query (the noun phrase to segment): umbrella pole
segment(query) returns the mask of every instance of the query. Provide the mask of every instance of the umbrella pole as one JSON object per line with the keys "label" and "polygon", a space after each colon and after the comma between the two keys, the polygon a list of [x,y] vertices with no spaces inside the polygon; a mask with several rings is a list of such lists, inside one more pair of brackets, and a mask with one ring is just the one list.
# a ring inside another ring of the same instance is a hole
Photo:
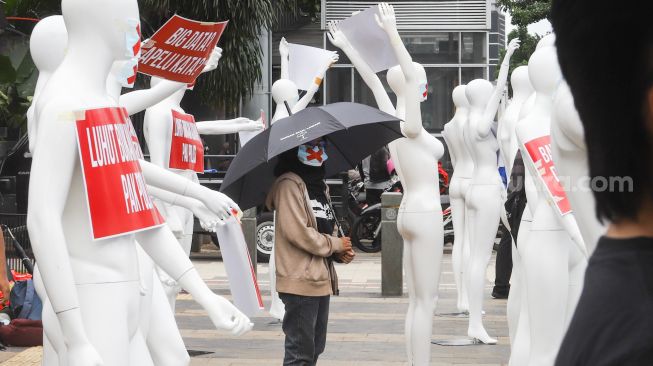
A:
{"label": "umbrella pole", "polygon": [[293,115],[293,114],[291,109],[287,101],[284,101],[285,106],[290,117],[291,116]]}

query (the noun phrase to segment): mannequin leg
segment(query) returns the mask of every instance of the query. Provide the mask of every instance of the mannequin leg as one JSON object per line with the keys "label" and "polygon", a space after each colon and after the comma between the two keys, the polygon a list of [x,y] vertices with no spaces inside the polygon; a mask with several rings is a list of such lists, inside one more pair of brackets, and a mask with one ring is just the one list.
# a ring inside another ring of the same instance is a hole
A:
{"label": "mannequin leg", "polygon": [[468,285],[470,309],[468,336],[487,344],[495,344],[497,341],[488,335],[482,323],[482,311],[486,278],[486,270],[490,261],[495,238],[500,219],[501,209],[501,186],[495,185],[473,185],[471,189],[469,196],[474,203],[470,205],[472,209],[469,216],[471,220],[469,224],[471,236],[470,240],[471,248],[471,256],[468,268]]}
{"label": "mannequin leg", "polygon": [[41,300],[43,305],[42,317],[42,321],[44,329],[43,338],[43,365],[64,366],[67,364],[65,346],[59,324],[47,295],[38,266],[38,264],[34,265],[33,281],[37,294]]}
{"label": "mannequin leg", "polygon": [[150,355],[150,353],[141,330],[139,329],[131,340],[130,344],[129,359],[130,357],[129,365],[134,365],[153,366],[155,365]]}
{"label": "mannequin leg", "polygon": [[554,364],[555,358],[564,333],[569,283],[568,261],[569,249],[573,244],[566,233],[561,230],[532,230],[529,236],[529,240],[519,246],[522,257],[522,268],[524,269],[527,286],[528,310],[530,325],[531,347],[528,366],[549,366]]}
{"label": "mannequin leg", "polygon": [[517,249],[512,242],[511,247],[513,264],[513,268],[510,280],[511,289],[509,293],[507,304],[507,316],[510,344],[514,345],[516,333],[519,321],[519,316],[521,304],[522,277],[521,262]]}
{"label": "mannequin leg", "polygon": [[282,321],[285,314],[285,306],[281,300],[278,293],[276,289],[276,267],[275,250],[273,245],[271,254],[269,260],[269,269],[270,291],[270,297],[271,301],[269,311],[270,315],[275,318]]}
{"label": "mannequin leg", "polygon": [[[523,260],[520,253],[521,249],[520,245],[527,240],[531,225],[531,220],[521,220],[517,240],[517,246],[512,259],[518,258],[514,263],[514,267],[518,274],[517,283],[519,284],[515,294],[511,292],[508,305],[509,314],[508,319],[510,324],[511,317],[518,319],[515,325],[514,335],[511,338],[511,352],[509,364],[511,366],[527,365],[530,352],[530,331],[528,310],[527,287],[523,265]],[[510,302],[512,298],[517,305],[511,306]],[[517,313],[511,316],[510,311],[514,307],[513,311]],[[513,272],[513,278],[515,278],[515,272]]]}
{"label": "mannequin leg", "polygon": [[463,250],[465,231],[465,202],[457,193],[455,198],[454,193],[450,185],[450,202],[453,228],[454,232],[454,240],[452,252],[452,263],[457,293],[457,308],[459,312],[464,312],[468,310],[467,308],[463,308],[463,256]]}
{"label": "mannequin leg", "polygon": [[190,364],[190,358],[178,328],[173,314],[166,301],[166,295],[160,282],[158,281],[153,281],[152,292],[152,303],[150,315],[150,325],[149,330],[146,336],[146,340],[154,365],[159,366],[184,366]]}
{"label": "mannequin leg", "polygon": [[77,285],[82,316],[89,339],[100,355],[105,365],[129,365],[130,359],[130,341],[135,336],[138,325],[138,310],[139,296],[138,281],[131,281],[127,282]]}
{"label": "mannequin leg", "polygon": [[441,212],[427,212],[423,213],[401,213],[399,219],[401,223],[400,232],[404,238],[404,266],[409,282],[409,308],[406,321],[406,331],[407,345],[410,349],[409,357],[413,365],[430,365],[430,358],[433,317],[437,301],[440,276],[440,266],[442,258],[442,219]]}

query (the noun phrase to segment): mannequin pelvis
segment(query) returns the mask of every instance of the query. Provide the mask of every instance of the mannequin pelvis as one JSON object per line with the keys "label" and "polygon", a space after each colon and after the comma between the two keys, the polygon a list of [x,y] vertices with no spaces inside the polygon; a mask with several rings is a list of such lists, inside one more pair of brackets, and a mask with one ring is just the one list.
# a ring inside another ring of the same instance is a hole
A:
{"label": "mannequin pelvis", "polygon": [[449,196],[455,234],[452,253],[452,261],[457,291],[457,309],[461,312],[468,312],[469,306],[467,291],[464,279],[464,272],[468,264],[470,252],[468,237],[468,227],[466,223],[466,215],[465,198],[470,186],[473,173],[474,165],[471,155],[464,142],[463,132],[468,121],[469,103],[465,94],[465,85],[455,87],[452,96],[457,111],[451,121],[444,126],[443,134],[454,165],[454,171],[449,186]]}
{"label": "mannequin pelvis", "polygon": [[588,161],[583,126],[574,105],[573,97],[567,85],[563,84],[558,88],[554,101],[554,111],[551,124],[551,145],[553,157],[559,176],[569,199],[581,233],[590,255],[593,251],[599,238],[606,230],[605,226],[596,219],[595,210],[596,205],[590,185]]}
{"label": "mannequin pelvis", "polygon": [[572,314],[580,294],[586,262],[584,256],[571,239],[574,230],[566,229],[575,222],[571,213],[561,217],[553,206],[545,191],[545,184],[532,160],[529,156],[525,144],[537,138],[550,135],[553,95],[561,77],[557,65],[557,56],[553,47],[543,47],[534,53],[529,62],[529,75],[536,92],[535,100],[529,115],[518,122],[516,133],[526,168],[526,174],[536,185],[538,192],[535,202],[528,197],[533,219],[527,239],[518,243],[519,252],[527,290],[527,304],[530,332],[530,353],[527,365],[548,365],[553,364],[569,318]]}

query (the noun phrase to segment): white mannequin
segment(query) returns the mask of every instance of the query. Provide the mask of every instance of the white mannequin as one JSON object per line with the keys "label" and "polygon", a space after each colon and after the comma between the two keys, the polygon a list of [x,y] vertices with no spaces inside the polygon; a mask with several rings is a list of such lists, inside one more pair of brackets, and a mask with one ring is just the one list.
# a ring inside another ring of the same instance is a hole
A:
{"label": "white mannequin", "polygon": [[[69,34],[69,48],[64,60],[41,93],[35,110],[40,132],[36,140],[37,151],[34,156],[28,216],[28,227],[47,293],[60,324],[67,350],[68,365],[128,364],[129,343],[138,324],[128,320],[138,318],[138,278],[134,237],[156,262],[177,278],[206,310],[216,326],[240,333],[251,327],[247,319],[225,300],[212,293],[201,280],[189,261],[181,256],[169,230],[162,227],[98,242],[92,241],[84,191],[79,168],[72,111],[116,105],[105,90],[105,80],[114,59],[125,59],[125,53],[125,33],[139,18],[137,3],[129,0],[102,0],[91,3],[79,0],[63,0],[62,7]],[[214,211],[227,211],[222,197],[202,188],[184,184],[147,163],[141,162],[144,175],[149,183],[203,200]]]}
{"label": "white mannequin", "polygon": [[517,124],[516,133],[524,159],[527,177],[533,181],[538,192],[537,196],[533,197],[527,184],[528,205],[534,217],[526,240],[519,240],[518,246],[527,287],[527,299],[530,334],[530,352],[527,365],[550,365],[554,362],[568,319],[572,314],[579,296],[586,262],[584,255],[571,239],[566,227],[575,225],[572,213],[560,217],[551,205],[544,191],[544,184],[527,154],[524,144],[532,139],[549,134],[552,109],[552,99],[561,77],[557,62],[555,47],[541,47],[529,59],[529,76],[536,93],[536,97],[530,113]]}
{"label": "white mannequin", "polygon": [[472,249],[466,277],[468,288],[470,315],[469,319],[468,336],[486,344],[495,344],[496,340],[488,335],[482,324],[482,309],[485,278],[485,272],[490,260],[493,245],[500,218],[504,194],[504,187],[498,172],[496,153],[498,146],[491,129],[496,112],[507,81],[510,57],[519,46],[519,39],[513,39],[510,43],[500,69],[496,87],[492,86],[487,80],[479,79],[474,80],[467,85],[466,94],[471,106],[468,123],[464,132],[465,142],[472,155],[475,167],[471,186],[466,197],[466,202],[468,215],[466,223],[470,229],[469,234],[469,242]]}
{"label": "white mannequin", "polygon": [[469,312],[469,303],[464,278],[464,272],[469,261],[470,249],[466,220],[465,196],[470,186],[474,168],[474,164],[469,151],[464,142],[463,132],[468,121],[469,103],[465,94],[465,85],[460,85],[453,89],[452,95],[456,110],[455,114],[451,121],[444,126],[443,136],[447,145],[454,169],[449,186],[449,195],[455,235],[452,253],[452,261],[455,281],[458,295],[457,300],[457,309],[461,312]]}
{"label": "white mannequin", "polygon": [[595,212],[595,201],[589,184],[589,171],[583,126],[574,105],[573,97],[566,83],[558,88],[554,101],[554,111],[551,123],[551,143],[553,158],[557,167],[559,176],[563,177],[562,182],[578,222],[579,228],[590,255],[592,254],[601,235],[605,233],[606,227],[597,220]]}
{"label": "white mannequin", "polygon": [[443,241],[442,220],[437,169],[438,161],[444,153],[444,146],[422,127],[420,103],[426,99],[428,89],[425,69],[412,61],[397,31],[394,10],[391,5],[380,3],[378,24],[387,32],[400,64],[388,70],[387,77],[390,87],[397,96],[396,111],[378,77],[362,59],[334,22],[329,25],[329,38],[333,44],[341,48],[350,59],[368,86],[372,89],[379,108],[404,120],[402,131],[406,137],[390,143],[391,154],[404,188],[404,194],[398,215],[398,229],[404,240],[404,267],[409,295],[409,306],[406,318],[406,342],[408,361],[410,365],[428,365],[430,361],[430,338],[432,334],[432,319],[437,301]]}
{"label": "white mannequin", "polygon": [[[295,83],[289,79],[289,52],[288,43],[285,38],[282,38],[279,45],[279,50],[281,58],[281,73],[280,77],[272,86],[271,93],[276,105],[275,112],[271,120],[271,125],[280,120],[289,116],[288,109],[294,114],[306,108],[313,98],[315,94],[319,89],[322,80],[330,65],[326,65],[324,69],[314,78],[315,82],[301,99],[299,97],[299,92]],[[269,261],[269,267],[270,292],[271,301],[268,313],[274,318],[281,321],[285,313],[285,307],[276,290],[276,279],[275,252],[273,245]],[[338,61],[338,55],[334,54],[332,61],[333,64]]]}
{"label": "white mannequin", "polygon": [[[151,161],[155,165],[169,170],[182,177],[195,183],[199,182],[196,171],[169,169],[170,151],[172,141],[173,123],[172,110],[185,114],[180,105],[187,88],[182,88],[167,98],[148,108],[145,114],[144,125],[144,135],[149,149]],[[172,228],[177,228],[179,242],[186,255],[190,254],[193,231],[193,214],[185,208],[157,202],[157,206]],[[218,121],[203,121],[195,123],[199,134],[209,134],[213,135],[235,133],[241,131],[253,131],[265,128],[261,121],[252,121],[246,118],[237,118],[232,120]],[[180,290],[180,286],[163,271],[158,272],[171,307],[174,313],[176,296]],[[160,78],[152,77],[151,85],[154,89],[163,82]]]}

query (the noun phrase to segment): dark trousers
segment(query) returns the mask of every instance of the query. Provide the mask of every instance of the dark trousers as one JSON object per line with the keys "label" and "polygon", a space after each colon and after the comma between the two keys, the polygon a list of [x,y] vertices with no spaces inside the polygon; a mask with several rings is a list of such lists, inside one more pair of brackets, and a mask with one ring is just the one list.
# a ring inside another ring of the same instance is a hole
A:
{"label": "dark trousers", "polygon": [[508,295],[510,288],[510,279],[512,271],[512,238],[509,231],[505,228],[501,228],[502,233],[500,242],[497,249],[496,264],[495,285],[493,291],[493,296],[497,295],[497,297],[503,297]]}
{"label": "dark trousers", "polygon": [[319,355],[325,350],[330,296],[305,296],[283,293],[279,293],[280,298],[285,306],[285,314],[282,327],[285,335],[285,353],[283,366],[311,366],[316,365]]}

